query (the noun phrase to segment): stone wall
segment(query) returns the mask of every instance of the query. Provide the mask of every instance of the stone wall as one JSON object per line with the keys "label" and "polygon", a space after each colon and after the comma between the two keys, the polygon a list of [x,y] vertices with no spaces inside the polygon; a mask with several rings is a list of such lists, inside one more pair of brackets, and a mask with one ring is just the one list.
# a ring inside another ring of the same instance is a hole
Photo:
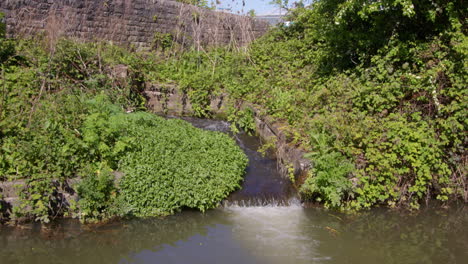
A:
{"label": "stone wall", "polygon": [[9,36],[26,36],[44,32],[51,40],[61,36],[73,37],[84,40],[106,40],[121,44],[132,44],[138,47],[149,47],[154,40],[156,33],[171,34],[175,41],[182,44],[209,45],[218,45],[235,44],[240,46],[248,43],[265,33],[268,29],[269,25],[265,22],[247,17],[212,11],[173,1],[165,0],[0,0],[0,11],[6,14],[7,31]]}
{"label": "stone wall", "polygon": [[[28,221],[29,219],[27,215],[17,218],[14,214],[14,208],[21,206],[20,192],[26,188],[28,188],[26,180],[12,180],[10,181],[0,181],[0,225],[5,222],[14,218],[14,221],[18,223]],[[73,188],[80,180],[78,177],[73,179],[69,179],[62,183],[56,180],[51,181],[51,188],[53,189],[51,201],[49,205],[58,216],[62,215],[70,206],[71,201],[78,202],[78,196],[76,192]],[[26,207],[28,211],[31,208]]]}

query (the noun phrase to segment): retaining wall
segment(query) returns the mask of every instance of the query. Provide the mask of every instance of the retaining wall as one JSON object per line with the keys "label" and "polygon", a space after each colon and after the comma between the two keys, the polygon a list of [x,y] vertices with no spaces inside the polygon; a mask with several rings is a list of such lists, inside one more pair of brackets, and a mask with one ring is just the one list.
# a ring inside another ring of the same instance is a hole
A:
{"label": "retaining wall", "polygon": [[150,47],[158,34],[170,33],[175,41],[182,44],[209,45],[222,45],[231,44],[244,45],[264,34],[268,29],[269,25],[265,22],[247,17],[213,11],[169,0],[0,0],[0,11],[6,14],[7,31],[9,36],[26,36],[44,32],[50,39],[55,39],[61,36],[67,36],[89,41],[96,40],[105,40],[114,42],[118,44],[132,44],[138,47]]}

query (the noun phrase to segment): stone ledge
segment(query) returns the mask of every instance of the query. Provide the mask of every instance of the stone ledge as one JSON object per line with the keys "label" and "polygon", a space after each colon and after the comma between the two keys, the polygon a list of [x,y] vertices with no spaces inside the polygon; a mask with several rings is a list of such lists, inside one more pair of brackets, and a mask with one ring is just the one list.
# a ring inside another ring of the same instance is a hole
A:
{"label": "stone ledge", "polygon": [[[20,188],[26,184],[26,180],[15,180],[11,181],[0,181],[0,191],[1,197],[0,202],[2,205],[0,211],[0,220],[2,217],[7,218],[11,215],[13,208],[19,206],[21,202],[19,196]],[[67,179],[62,185],[56,180],[52,180],[52,185],[55,187],[54,194],[57,200],[68,207],[71,200],[78,201],[78,196],[76,192],[72,187],[79,182],[81,178],[77,178]]]}

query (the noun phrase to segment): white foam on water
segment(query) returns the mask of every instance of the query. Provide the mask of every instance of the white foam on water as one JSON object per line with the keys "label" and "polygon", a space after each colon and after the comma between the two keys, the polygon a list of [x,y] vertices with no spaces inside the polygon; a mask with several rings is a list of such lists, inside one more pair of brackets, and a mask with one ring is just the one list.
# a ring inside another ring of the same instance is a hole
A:
{"label": "white foam on water", "polygon": [[222,207],[227,209],[232,208],[258,207],[295,207],[302,208],[300,200],[296,198],[292,198],[287,200],[279,198],[269,198],[257,197],[255,198],[239,200],[230,201],[226,200],[222,202]]}
{"label": "white foam on water", "polygon": [[[234,224],[232,230],[234,238],[247,250],[253,255],[263,262],[270,263],[288,263],[293,255],[297,263],[323,263],[331,259],[330,257],[320,255],[317,249],[319,242],[314,235],[314,227],[310,225],[310,219],[308,219],[303,207],[297,199],[292,199],[288,205],[277,205],[271,204],[267,206],[239,206],[233,205],[222,208]],[[307,232],[304,232],[304,228],[307,228]]]}
{"label": "white foam on water", "polygon": [[210,123],[202,128],[208,130],[212,131],[216,131],[225,132],[225,133],[230,131],[230,123],[223,121],[217,121]]}

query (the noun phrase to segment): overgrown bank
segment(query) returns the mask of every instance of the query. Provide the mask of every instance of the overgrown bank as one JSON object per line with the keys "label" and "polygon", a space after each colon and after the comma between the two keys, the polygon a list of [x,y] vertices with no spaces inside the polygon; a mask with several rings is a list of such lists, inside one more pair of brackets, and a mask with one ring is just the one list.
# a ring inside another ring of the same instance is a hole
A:
{"label": "overgrown bank", "polygon": [[[140,93],[146,81],[151,80],[154,73],[154,62],[148,62],[140,55],[111,45],[100,43],[82,44],[66,40],[53,43],[40,38],[32,40],[14,40],[0,39],[1,91],[0,124],[0,182],[21,182],[16,188],[19,200],[13,207],[2,201],[0,220],[33,219],[37,221],[48,222],[51,218],[67,215],[75,216],[85,221],[102,220],[117,216],[159,216],[171,214],[185,208],[195,208],[203,211],[214,207],[231,192],[239,187],[247,162],[246,156],[231,138],[224,134],[200,130],[183,121],[177,120],[168,120],[143,112],[145,100]],[[77,192],[79,200],[65,198],[69,194],[60,192],[68,189],[68,181],[78,178],[79,185],[72,186]]]}
{"label": "overgrown bank", "polygon": [[[123,125],[142,122],[146,124],[116,134],[112,129],[106,134],[97,133],[90,138],[95,154],[84,151],[80,144],[86,144],[82,128],[100,131],[114,123],[111,112],[86,123],[87,118],[95,114],[83,104],[103,92],[113,105],[128,111],[144,108],[144,99],[140,94],[145,82],[176,83],[188,96],[196,115],[210,116],[210,96],[218,94],[229,94],[228,118],[247,130],[254,128],[252,111],[242,106],[245,102],[254,104],[281,123],[291,145],[306,150],[314,166],[300,188],[302,199],[322,202],[329,208],[361,209],[380,205],[415,208],[434,198],[444,202],[468,200],[466,172],[467,90],[467,59],[466,14],[460,1],[370,1],[368,6],[362,0],[344,1],[320,0],[308,7],[293,9],[290,13],[291,27],[280,26],[242,52],[232,47],[182,52],[161,49],[149,54],[140,54],[104,44],[81,44],[68,41],[38,44],[25,41],[1,40],[2,76],[1,153],[0,175],[25,175],[31,179],[23,199],[27,202],[26,207],[38,208],[37,216],[45,216],[51,205],[50,197],[49,180],[71,175],[88,162],[102,166],[90,169],[90,182],[82,188],[81,193],[102,190],[103,196],[90,196],[88,208],[93,208],[93,202],[115,195],[109,171],[126,164],[127,150],[153,143],[135,146],[121,133],[135,135],[160,122],[141,114],[127,120],[124,113],[116,113]],[[185,202],[179,198],[158,193],[166,203],[162,205],[165,213],[179,206],[211,207],[214,203]],[[120,205],[140,201],[135,191],[132,197],[116,203]],[[136,215],[161,214],[143,209],[134,211]],[[228,187],[209,197],[215,200],[232,188]],[[233,148],[232,153],[239,168],[244,163]],[[118,70],[123,64],[127,70],[122,77]],[[162,160],[151,157],[150,162],[159,165]],[[152,202],[147,201],[137,205],[143,208]],[[142,171],[134,169],[131,175],[138,175]],[[108,213],[98,208],[99,215]],[[140,186],[150,186],[144,180]],[[136,154],[131,160],[140,159]]]}
{"label": "overgrown bank", "polygon": [[172,58],[159,66],[160,80],[176,81],[189,96],[196,112],[201,116],[209,114],[209,99],[212,94],[228,93],[231,99],[230,117],[246,129],[253,128],[251,111],[240,106],[244,102],[254,103],[271,116],[284,124],[284,130],[289,136],[290,144],[307,150],[314,167],[300,189],[303,198],[321,202],[330,208],[358,209],[381,205],[416,208],[434,198],[445,203],[452,201],[468,201],[468,191],[466,174],[467,156],[466,152],[467,138],[467,61],[466,12],[461,1],[343,1],[321,0],[307,7],[299,7],[289,11],[290,26],[280,26],[249,47],[248,52],[238,52],[231,49],[218,49],[205,52],[187,52]]}

